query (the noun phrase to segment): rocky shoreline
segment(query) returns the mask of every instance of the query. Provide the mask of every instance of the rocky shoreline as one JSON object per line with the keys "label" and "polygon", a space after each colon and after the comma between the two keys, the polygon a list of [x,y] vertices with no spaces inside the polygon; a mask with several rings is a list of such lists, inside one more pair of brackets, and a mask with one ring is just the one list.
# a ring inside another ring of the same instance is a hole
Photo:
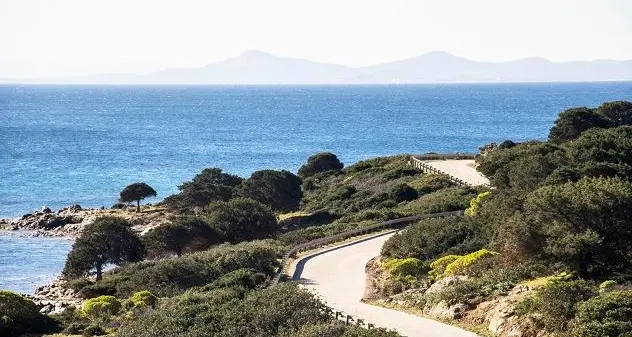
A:
{"label": "rocky shoreline", "polygon": [[[133,225],[133,229],[142,234],[151,229],[167,222],[169,215],[164,209],[150,205],[144,206],[140,213],[135,213],[135,207],[116,209],[83,208],[79,205],[72,205],[60,209],[56,212],[47,207],[43,207],[38,211],[26,214],[18,218],[0,219],[0,235],[9,235],[23,237],[52,237],[72,239],[78,237],[85,226],[102,216],[118,216],[129,220]],[[33,294],[24,294],[39,306],[42,313],[60,313],[70,306],[79,307],[83,300],[76,291],[67,287],[67,282],[60,276],[49,284],[38,287]]]}
{"label": "rocky shoreline", "polygon": [[57,212],[53,212],[50,208],[44,207],[39,211],[25,214],[19,218],[9,219],[0,219],[0,230],[5,231],[10,231],[20,236],[24,236],[31,237],[35,236],[52,237],[66,237],[73,238],[78,236],[85,225],[93,221],[103,210],[99,209],[85,209],[78,205],[72,205],[58,210]]}

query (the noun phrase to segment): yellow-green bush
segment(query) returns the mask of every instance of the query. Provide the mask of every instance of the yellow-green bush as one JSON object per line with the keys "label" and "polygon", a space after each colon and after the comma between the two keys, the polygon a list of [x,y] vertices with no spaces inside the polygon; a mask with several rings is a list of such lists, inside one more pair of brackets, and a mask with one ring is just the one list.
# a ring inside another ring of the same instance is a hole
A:
{"label": "yellow-green bush", "polygon": [[489,192],[484,192],[479,194],[474,198],[470,200],[470,207],[465,210],[465,214],[469,216],[473,216],[477,214],[481,202],[486,198],[491,195],[491,192],[487,191]]}
{"label": "yellow-green bush", "polygon": [[80,313],[81,316],[88,318],[92,320],[102,319],[107,320],[110,316],[115,315],[120,311],[121,307],[121,303],[113,296],[107,296],[105,295],[94,298],[86,300],[83,304],[82,309]]}
{"label": "yellow-green bush", "polygon": [[444,274],[446,267],[458,259],[462,257],[461,255],[448,255],[437,259],[430,264],[431,270],[429,274],[434,278],[440,278]]}
{"label": "yellow-green bush", "polygon": [[613,289],[617,284],[617,282],[613,280],[606,280],[599,285],[599,292],[602,293],[606,292]]}
{"label": "yellow-green bush", "polygon": [[406,258],[404,259],[391,259],[387,260],[384,264],[385,269],[389,271],[392,276],[398,277],[413,276],[417,276],[422,273],[424,268],[423,263],[421,260],[414,258]]}
{"label": "yellow-green bush", "polygon": [[446,276],[453,275],[457,275],[465,273],[468,268],[478,262],[486,258],[492,257],[497,255],[500,253],[490,251],[486,249],[482,249],[477,251],[460,257],[455,260],[451,263],[446,266],[443,275]]}
{"label": "yellow-green bush", "polygon": [[159,299],[150,292],[145,290],[134,293],[129,299],[135,308],[154,307]]}

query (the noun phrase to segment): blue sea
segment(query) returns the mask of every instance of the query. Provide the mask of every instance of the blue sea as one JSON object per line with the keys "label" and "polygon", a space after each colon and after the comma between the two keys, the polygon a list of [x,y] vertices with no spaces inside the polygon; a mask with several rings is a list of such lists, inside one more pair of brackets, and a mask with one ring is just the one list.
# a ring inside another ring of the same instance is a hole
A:
{"label": "blue sea", "polygon": [[[143,181],[154,187],[159,195],[157,200],[177,191],[177,186],[206,167],[217,167],[245,177],[255,170],[265,168],[296,170],[313,153],[325,150],[335,152],[346,164],[375,156],[405,153],[474,151],[491,141],[545,139],[557,114],[567,108],[581,106],[596,106],[608,100],[632,100],[632,82],[610,83],[472,84],[337,86],[0,86],[0,217],[15,217],[45,205],[55,208],[77,203],[83,206],[108,207],[115,203],[120,190],[129,183]],[[6,245],[0,241],[0,262],[6,252]],[[29,266],[30,256],[15,262]],[[0,277],[0,288],[12,286]],[[5,266],[0,263],[0,276],[5,274]],[[52,268],[58,272],[62,264],[53,264]]]}

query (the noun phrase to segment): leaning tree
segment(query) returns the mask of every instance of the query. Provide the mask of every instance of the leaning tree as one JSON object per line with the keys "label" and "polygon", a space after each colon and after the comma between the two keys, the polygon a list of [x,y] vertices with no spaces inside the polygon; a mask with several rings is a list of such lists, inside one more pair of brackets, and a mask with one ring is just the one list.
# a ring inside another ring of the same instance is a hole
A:
{"label": "leaning tree", "polygon": [[156,197],[157,193],[152,187],[147,184],[142,182],[131,184],[124,188],[120,193],[120,201],[126,203],[137,201],[137,212],[140,212],[140,201],[146,198],[151,196]]}
{"label": "leaning tree", "polygon": [[73,278],[80,277],[92,270],[96,270],[96,281],[101,280],[104,266],[109,264],[120,265],[129,262],[134,262],[139,261],[143,258],[144,252],[144,248],[140,239],[132,230],[129,222],[121,218],[110,216],[105,216],[97,219],[91,224],[86,225],[79,238],[77,238],[67,258],[63,273],[66,277]]}

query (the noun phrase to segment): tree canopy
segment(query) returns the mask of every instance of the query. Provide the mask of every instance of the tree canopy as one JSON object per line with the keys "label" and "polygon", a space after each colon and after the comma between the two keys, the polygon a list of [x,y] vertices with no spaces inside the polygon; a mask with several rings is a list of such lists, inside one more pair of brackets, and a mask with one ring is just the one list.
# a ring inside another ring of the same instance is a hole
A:
{"label": "tree canopy", "polygon": [[75,241],[66,261],[63,273],[69,277],[80,277],[95,268],[97,281],[102,278],[103,267],[108,264],[113,264],[117,265],[142,260],[144,253],[144,249],[139,237],[132,231],[130,222],[120,218],[111,216],[104,216],[96,219],[93,223],[86,225],[81,234]]}
{"label": "tree canopy", "polygon": [[606,127],[610,126],[610,121],[605,117],[593,109],[584,107],[569,109],[561,113],[555,122],[555,125],[550,129],[549,140],[554,143],[562,143],[577,138],[583,132],[589,129],[597,127]]}
{"label": "tree canopy", "polygon": [[206,222],[199,218],[190,216],[178,218],[171,222],[152,229],[142,236],[142,240],[146,248],[148,256],[153,258],[162,257],[172,254],[179,256],[186,252],[191,252],[205,249],[215,244],[222,242],[221,236],[211,227]]}
{"label": "tree canopy", "polygon": [[239,176],[223,173],[221,169],[217,168],[206,168],[189,182],[185,182],[179,186],[180,193],[167,197],[164,202],[169,208],[176,209],[190,209],[194,207],[202,207],[213,201],[226,201],[234,197],[236,192],[236,188],[240,185],[243,179]]}
{"label": "tree canopy", "polygon": [[239,194],[244,197],[250,198],[270,207],[273,211],[287,212],[297,209],[302,198],[301,181],[299,177],[288,171],[284,170],[280,171],[270,170],[261,170],[253,173],[249,179],[243,181],[239,189]]}
{"label": "tree canopy", "polygon": [[267,238],[274,236],[278,230],[278,224],[274,214],[270,208],[254,200],[245,198],[235,198],[229,201],[217,201],[211,203],[203,209],[203,216],[209,224],[213,227],[228,241],[234,243],[244,241]]}
{"label": "tree canopy", "polygon": [[152,187],[147,184],[143,182],[137,182],[129,185],[123,189],[120,193],[120,201],[126,203],[134,201],[138,202],[137,203],[137,212],[140,212],[140,201],[146,198],[151,196],[156,197],[157,193]]}
{"label": "tree canopy", "polygon": [[302,178],[310,177],[318,173],[335,170],[340,170],[345,166],[340,161],[335,154],[328,152],[320,152],[309,157],[307,163],[301,167],[298,171],[298,175]]}

